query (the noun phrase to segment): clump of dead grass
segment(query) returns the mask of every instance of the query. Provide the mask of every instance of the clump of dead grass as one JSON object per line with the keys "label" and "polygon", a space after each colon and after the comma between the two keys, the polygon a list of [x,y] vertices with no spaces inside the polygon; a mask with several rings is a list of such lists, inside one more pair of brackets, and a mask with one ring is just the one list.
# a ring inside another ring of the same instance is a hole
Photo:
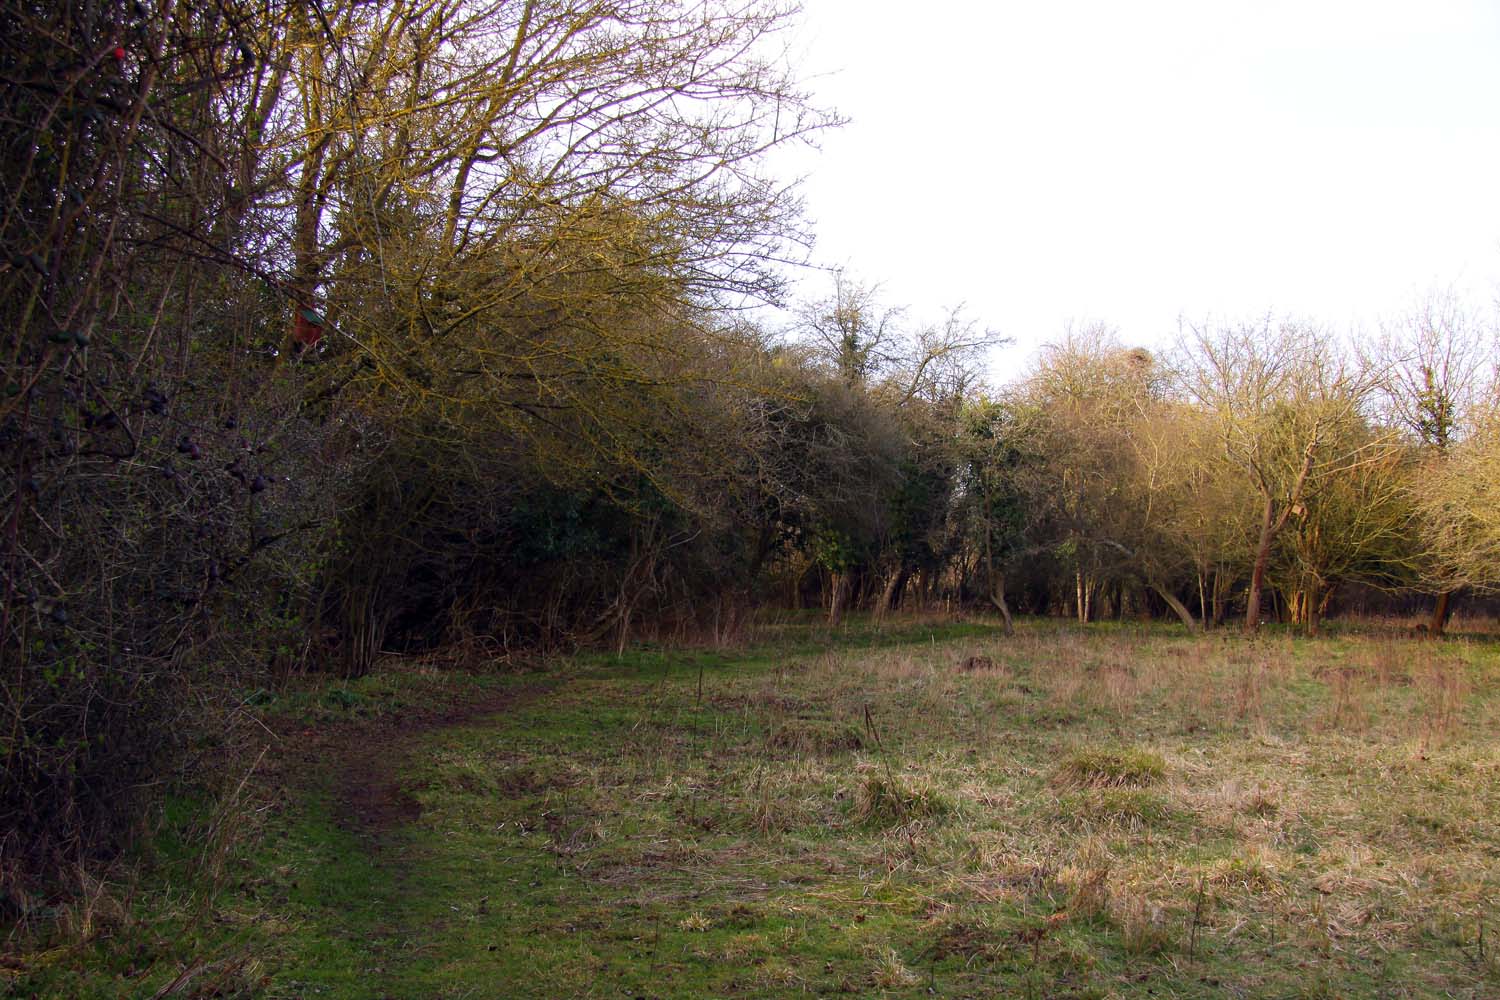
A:
{"label": "clump of dead grass", "polygon": [[124,924],[130,919],[129,904],[117,887],[95,873],[79,866],[75,871],[77,889],[73,898],[59,908],[57,912],[58,928],[65,940],[85,942]]}
{"label": "clump of dead grass", "polygon": [[1434,656],[1426,656],[1413,673],[1413,683],[1418,693],[1420,708],[1417,718],[1424,744],[1433,746],[1445,744],[1460,726],[1463,708],[1470,694],[1468,679],[1462,663],[1447,660]]}
{"label": "clump of dead grass", "polygon": [[1164,953],[1173,947],[1176,936],[1167,911],[1163,905],[1136,892],[1127,892],[1117,897],[1111,907],[1109,916],[1120,932],[1122,947],[1127,954],[1134,956],[1150,956]]}
{"label": "clump of dead grass", "polygon": [[1055,774],[1055,781],[1062,786],[1103,788],[1112,787],[1146,787],[1161,781],[1166,773],[1165,760],[1157,753],[1140,747],[1084,746],[1074,749],[1063,761]]}
{"label": "clump of dead grass", "polygon": [[1273,820],[1283,812],[1285,792],[1282,788],[1262,781],[1231,776],[1213,787],[1198,791],[1184,792],[1203,823],[1218,828],[1231,829],[1244,820],[1263,822]]}
{"label": "clump of dead grass", "polygon": [[1266,664],[1261,659],[1249,659],[1237,666],[1234,677],[1233,696],[1235,717],[1243,722],[1260,723],[1264,720],[1264,705],[1268,674]]}
{"label": "clump of dead grass", "polygon": [[775,724],[767,737],[767,748],[801,754],[826,755],[864,749],[866,740],[860,729],[848,723],[819,718],[789,718]]}
{"label": "clump of dead grass", "polygon": [[1058,799],[1055,814],[1059,820],[1128,827],[1154,826],[1170,820],[1173,812],[1166,800],[1154,792],[1134,787],[1106,786],[1085,788],[1075,793],[1065,795]]}
{"label": "clump of dead grass", "polygon": [[1411,644],[1387,638],[1382,641],[1373,643],[1363,650],[1361,659],[1374,683],[1383,688],[1408,684],[1412,681],[1412,656]]}
{"label": "clump of dead grass", "polygon": [[953,802],[927,782],[903,780],[886,771],[872,768],[866,771],[854,788],[852,804],[852,816],[860,822],[886,825],[910,822],[914,820],[941,817],[953,811]]}
{"label": "clump of dead grass", "polygon": [[1104,840],[1091,836],[1082,842],[1073,863],[1060,869],[1056,877],[1057,883],[1069,892],[1067,911],[1077,917],[1090,918],[1108,915],[1112,896],[1110,881],[1115,860]]}
{"label": "clump of dead grass", "polygon": [[879,989],[902,989],[912,987],[921,982],[920,977],[904,964],[897,952],[893,949],[888,949],[877,957],[870,975],[870,984]]}
{"label": "clump of dead grass", "polygon": [[693,911],[678,920],[678,929],[686,933],[704,933],[713,926],[713,922],[701,911]]}
{"label": "clump of dead grass", "polygon": [[813,822],[818,814],[818,806],[806,775],[768,770],[762,768],[755,773],[745,791],[744,798],[749,828],[761,834],[780,834]]}
{"label": "clump of dead grass", "polygon": [[1323,679],[1329,690],[1329,700],[1324,712],[1322,723],[1324,728],[1344,732],[1352,733],[1365,731],[1370,726],[1370,686],[1364,671],[1356,666],[1339,666],[1323,672]]}
{"label": "clump of dead grass", "polygon": [[1280,885],[1282,862],[1276,852],[1264,845],[1247,845],[1232,855],[1212,861],[1201,869],[1202,884],[1211,888],[1242,891],[1254,894],[1272,891]]}

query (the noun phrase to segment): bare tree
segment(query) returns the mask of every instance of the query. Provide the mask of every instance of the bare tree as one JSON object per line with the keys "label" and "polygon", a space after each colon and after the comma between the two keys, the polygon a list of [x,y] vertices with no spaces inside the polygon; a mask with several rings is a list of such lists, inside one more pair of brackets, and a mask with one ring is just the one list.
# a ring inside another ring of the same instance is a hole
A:
{"label": "bare tree", "polygon": [[863,283],[843,269],[833,271],[833,286],[829,296],[804,303],[799,312],[799,320],[818,356],[849,386],[864,388],[886,372],[899,359],[900,325],[905,310],[881,304],[879,286]]}
{"label": "bare tree", "polygon": [[1416,504],[1422,519],[1426,544],[1433,559],[1430,570],[1445,591],[1467,586],[1489,591],[1500,588],[1500,475],[1500,408],[1492,401],[1473,414],[1473,430],[1452,445],[1443,462],[1426,468],[1422,488],[1415,493]]}
{"label": "bare tree", "polygon": [[1346,358],[1328,334],[1303,324],[1265,321],[1251,326],[1189,328],[1181,344],[1185,361],[1184,390],[1214,418],[1220,449],[1260,501],[1260,513],[1246,601],[1245,630],[1254,631],[1259,625],[1262,594],[1275,540],[1291,518],[1305,516],[1307,496],[1326,480],[1376,456],[1391,443],[1388,435],[1360,438],[1347,430],[1360,424],[1374,383],[1363,369]]}
{"label": "bare tree", "polygon": [[[1472,430],[1472,419],[1482,392],[1494,372],[1494,329],[1470,312],[1451,289],[1431,292],[1398,323],[1389,326],[1366,355],[1368,364],[1378,373],[1380,397],[1388,422],[1407,431],[1424,451],[1429,472],[1446,461],[1454,444]],[[1443,634],[1449,617],[1452,591],[1444,587],[1437,595],[1428,628],[1433,635]],[[1419,492],[1432,480],[1425,475],[1416,480]],[[1438,567],[1433,574],[1441,579],[1446,572]]]}

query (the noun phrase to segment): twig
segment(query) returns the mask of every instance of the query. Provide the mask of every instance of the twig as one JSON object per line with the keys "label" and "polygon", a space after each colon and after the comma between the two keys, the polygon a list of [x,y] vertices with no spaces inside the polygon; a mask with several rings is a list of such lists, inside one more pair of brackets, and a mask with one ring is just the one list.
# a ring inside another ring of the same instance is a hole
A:
{"label": "twig", "polygon": [[1205,884],[1204,877],[1200,876],[1197,896],[1190,933],[1189,952],[1189,961],[1193,960],[1195,956],[1197,934],[1203,908]]}
{"label": "twig", "polygon": [[896,781],[890,764],[889,755],[885,750],[873,720],[869,704],[865,703],[863,710],[866,728],[874,740],[885,770],[890,797],[894,801],[902,819],[910,848],[914,858],[917,852],[917,847],[914,834],[908,822],[910,818],[907,808],[907,804]]}

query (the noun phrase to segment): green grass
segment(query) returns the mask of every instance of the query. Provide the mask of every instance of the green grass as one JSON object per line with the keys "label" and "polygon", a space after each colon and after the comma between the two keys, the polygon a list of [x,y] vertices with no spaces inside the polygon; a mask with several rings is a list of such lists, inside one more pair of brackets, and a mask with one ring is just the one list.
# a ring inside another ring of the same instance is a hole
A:
{"label": "green grass", "polygon": [[[162,873],[200,871],[205,816],[177,815],[158,839],[159,863],[126,901],[105,915],[88,945],[19,955],[11,981],[20,996],[151,996],[184,970],[204,966],[180,996],[355,997],[748,996],[1486,997],[1500,994],[1493,901],[1500,892],[1500,648],[1341,635],[1319,640],[1188,637],[1170,629],[1083,630],[1036,622],[1009,639],[987,626],[859,627],[837,634],[798,624],[745,651],[645,649],[558,665],[549,691],[499,716],[408,734],[409,750],[390,759],[421,815],[389,830],[358,830],[341,814],[338,769],[314,767],[292,795],[249,799],[213,891],[164,887]],[[301,723],[357,726],[399,705],[427,705],[447,690],[491,691],[537,678],[419,676],[372,679],[331,698],[314,690],[283,698],[282,710]],[[973,656],[990,657],[994,668],[964,670]]]}

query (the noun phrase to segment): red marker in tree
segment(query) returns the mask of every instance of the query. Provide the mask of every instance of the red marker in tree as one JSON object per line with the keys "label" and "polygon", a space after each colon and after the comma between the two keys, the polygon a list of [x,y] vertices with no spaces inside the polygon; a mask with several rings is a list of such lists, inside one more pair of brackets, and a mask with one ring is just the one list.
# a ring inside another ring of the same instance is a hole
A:
{"label": "red marker in tree", "polygon": [[294,340],[307,347],[313,347],[321,338],[326,322],[322,315],[310,308],[298,306],[296,310],[292,334]]}

